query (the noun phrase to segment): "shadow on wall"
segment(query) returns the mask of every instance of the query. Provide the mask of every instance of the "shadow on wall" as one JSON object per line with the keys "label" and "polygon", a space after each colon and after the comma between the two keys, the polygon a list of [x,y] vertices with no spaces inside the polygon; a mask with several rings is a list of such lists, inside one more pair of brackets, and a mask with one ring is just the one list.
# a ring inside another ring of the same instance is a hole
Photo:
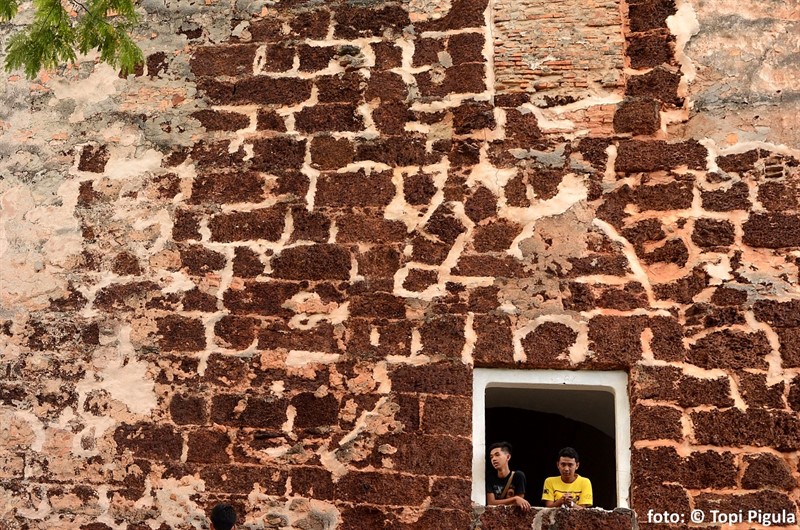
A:
{"label": "shadow on wall", "polygon": [[[565,446],[575,447],[581,458],[579,473],[592,481],[595,506],[611,510],[616,507],[616,464],[614,439],[601,431],[585,423],[569,419],[560,415],[507,407],[487,408],[486,415],[486,433],[487,447],[498,441],[509,441],[514,448],[510,467],[524,472],[528,482],[528,493],[525,497],[534,505],[542,505],[541,490],[546,477],[558,475],[556,464],[558,451]],[[494,472],[487,460],[487,474]]]}

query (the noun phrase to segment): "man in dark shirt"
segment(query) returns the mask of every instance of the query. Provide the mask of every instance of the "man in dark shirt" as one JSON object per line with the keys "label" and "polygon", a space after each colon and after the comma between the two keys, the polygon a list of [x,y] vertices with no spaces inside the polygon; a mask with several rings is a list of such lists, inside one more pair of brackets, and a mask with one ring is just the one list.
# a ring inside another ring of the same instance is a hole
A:
{"label": "man in dark shirt", "polygon": [[490,446],[490,461],[496,473],[490,473],[487,477],[487,505],[515,505],[526,511],[530,510],[530,503],[524,499],[526,488],[525,474],[520,471],[510,471],[509,462],[511,458],[512,446],[507,442],[499,442]]}
{"label": "man in dark shirt", "polygon": [[218,504],[212,508],[210,516],[211,526],[211,530],[235,530],[236,516],[235,510],[231,505],[225,504]]}

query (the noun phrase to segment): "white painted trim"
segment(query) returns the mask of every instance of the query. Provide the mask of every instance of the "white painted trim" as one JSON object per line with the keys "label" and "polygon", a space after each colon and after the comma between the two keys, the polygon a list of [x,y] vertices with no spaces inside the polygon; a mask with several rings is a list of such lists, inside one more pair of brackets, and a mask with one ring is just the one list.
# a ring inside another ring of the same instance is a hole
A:
{"label": "white painted trim", "polygon": [[486,451],[485,428],[485,393],[487,387],[522,388],[564,390],[597,390],[611,393],[614,398],[617,495],[617,506],[627,508],[629,504],[630,477],[631,473],[630,464],[631,459],[630,444],[630,407],[628,393],[628,374],[620,371],[520,370],[512,369],[473,369],[473,423],[472,500],[477,505],[485,505],[485,459]]}

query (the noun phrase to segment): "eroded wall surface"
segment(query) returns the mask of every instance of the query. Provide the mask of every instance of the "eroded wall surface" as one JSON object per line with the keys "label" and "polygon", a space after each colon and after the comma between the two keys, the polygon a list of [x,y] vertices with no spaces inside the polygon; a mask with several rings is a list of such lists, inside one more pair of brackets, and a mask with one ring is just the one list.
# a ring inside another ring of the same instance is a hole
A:
{"label": "eroded wall surface", "polygon": [[[0,525],[4,528],[137,529],[204,528],[204,510],[219,500],[235,503],[249,528],[336,529],[461,529],[531,523],[514,511],[474,511],[471,505],[471,368],[482,367],[625,370],[630,373],[633,451],[631,504],[636,511],[797,510],[800,437],[800,214],[800,155],[790,122],[795,64],[789,32],[799,13],[744,4],[725,17],[740,30],[741,49],[771,48],[765,59],[739,62],[745,51],[726,45],[722,5],[642,0],[619,6],[625,67],[619,88],[609,97],[548,98],[536,93],[496,89],[495,6],[479,0],[404,3],[290,2],[236,5],[144,2],[146,66],[126,80],[91,58],[31,82],[12,74],[2,80],[0,209]],[[552,515],[556,527],[631,528],[629,514]],[[730,94],[761,93],[757,121],[751,103]],[[757,63],[773,77],[754,73],[749,87],[740,82]]]}

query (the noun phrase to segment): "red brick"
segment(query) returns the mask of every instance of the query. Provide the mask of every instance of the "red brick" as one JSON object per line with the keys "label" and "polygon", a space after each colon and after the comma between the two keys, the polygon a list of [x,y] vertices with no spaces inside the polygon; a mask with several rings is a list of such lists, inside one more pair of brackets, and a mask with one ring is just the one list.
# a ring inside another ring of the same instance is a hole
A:
{"label": "red brick", "polygon": [[775,455],[768,453],[760,453],[762,454],[749,455],[745,456],[744,461],[747,467],[742,478],[742,487],[745,489],[751,489],[774,488],[785,490],[792,490],[797,487],[797,480],[793,477],[791,469],[785,460]]}
{"label": "red brick", "polygon": [[205,399],[199,395],[177,394],[172,397],[169,407],[171,417],[174,422],[179,425],[191,424],[200,425],[205,424],[208,416],[206,410]]}
{"label": "red brick", "polygon": [[744,210],[750,209],[751,205],[749,198],[749,189],[746,183],[742,182],[732,184],[729,189],[704,192],[701,195],[703,208],[710,211],[721,211]]}
{"label": "red brick", "polygon": [[739,382],[739,389],[741,394],[748,406],[773,408],[778,409],[784,409],[784,404],[783,397],[786,384],[782,381],[778,383],[768,386],[766,374],[757,374],[746,372],[741,372],[738,374]]}
{"label": "red brick", "polygon": [[631,63],[631,68],[638,69],[644,69],[656,67],[663,63],[674,63],[674,55],[675,37],[667,31],[660,31],[655,33],[640,34],[626,36],[627,43],[626,54],[629,58]]}
{"label": "red brick", "polygon": [[373,72],[370,77],[368,82],[365,96],[367,101],[375,99],[379,99],[383,102],[398,102],[406,100],[408,96],[408,89],[403,79],[399,74],[392,72]]}
{"label": "red brick", "polygon": [[211,218],[209,225],[212,241],[226,242],[254,240],[263,240],[276,241],[280,238],[284,228],[285,213],[281,207],[239,212],[220,214]]}
{"label": "red brick", "polygon": [[286,132],[286,127],[284,118],[274,111],[266,109],[259,109],[257,113],[257,130],[270,130],[278,132]]}
{"label": "red brick", "polygon": [[477,336],[473,353],[475,365],[479,367],[488,366],[506,366],[515,364],[513,357],[514,351],[512,342],[511,321],[507,315],[499,315],[488,314],[474,316],[473,328]]}
{"label": "red brick", "polygon": [[[286,409],[288,404],[287,400],[261,396],[249,396],[238,394],[216,394],[212,400],[212,407],[211,418],[213,422],[224,425],[244,427],[280,429],[282,425],[286,420]],[[244,410],[238,411],[237,407],[243,399],[246,404]]]}
{"label": "red brick", "polygon": [[194,431],[188,433],[188,449],[186,462],[190,463],[217,464],[229,463],[230,458],[226,451],[231,442],[227,433],[224,431],[209,429],[203,429]]}
{"label": "red brick", "polygon": [[422,138],[415,136],[409,137],[391,137],[380,140],[374,140],[358,144],[355,160],[360,161],[371,161],[383,163],[393,167],[416,166],[421,166],[425,164],[425,142]]}
{"label": "red brick", "polygon": [[694,228],[692,235],[692,241],[697,245],[704,248],[720,246],[731,246],[734,242],[735,234],[735,230],[733,225],[727,221],[701,218],[695,221]]}
{"label": "red brick", "polygon": [[267,172],[274,171],[278,171],[301,168],[305,158],[306,144],[306,140],[299,140],[289,137],[276,137],[257,140],[253,141],[254,156],[252,162],[254,169]]}
{"label": "red brick", "polygon": [[739,447],[743,446],[772,447],[781,451],[796,451],[800,446],[800,421],[795,414],[779,411],[771,412],[765,409],[750,407],[745,412],[734,408],[718,411],[699,411],[691,414],[696,439],[699,444]]}
{"label": "red brick", "polygon": [[260,260],[259,255],[254,251],[247,247],[236,247],[233,262],[233,272],[234,276],[244,278],[252,278],[257,276],[264,272],[264,265]]}
{"label": "red brick", "polygon": [[651,406],[635,405],[631,414],[631,421],[632,431],[631,435],[633,440],[657,440],[664,439],[682,441],[683,439],[681,421],[682,414],[680,410],[671,407],[661,406]]}
{"label": "red brick", "polygon": [[647,98],[629,98],[619,105],[614,115],[613,124],[615,132],[620,133],[630,133],[634,135],[651,135],[660,130],[660,105],[656,100]]}
{"label": "red brick", "polygon": [[[99,146],[87,145],[81,150],[81,154],[78,166],[78,170],[96,173],[102,173],[104,170],[110,158],[110,154],[105,146]],[[91,188],[91,184],[89,184],[89,188]]]}
{"label": "red brick", "polygon": [[520,278],[526,276],[523,266],[521,262],[512,257],[504,257],[500,258],[491,256],[479,255],[462,255],[458,262],[457,266],[453,273],[457,275],[466,276],[475,276],[477,277],[486,276],[498,278]]}
{"label": "red brick", "polygon": [[273,258],[273,276],[277,278],[300,280],[345,280],[349,278],[350,264],[350,254],[344,247],[327,244],[319,244],[315,245],[291,247],[283,250],[277,257]]}
{"label": "red brick", "polygon": [[323,174],[318,179],[315,205],[321,207],[387,206],[391,201],[395,192],[394,185],[391,180],[391,172],[372,173],[368,175],[362,170],[356,173],[349,173]]}
{"label": "red brick", "polygon": [[376,246],[365,252],[358,254],[357,258],[358,262],[358,272],[366,278],[392,278],[400,266],[400,254],[398,250],[389,246]]}
{"label": "red brick", "polygon": [[460,359],[465,340],[464,336],[465,322],[462,317],[448,315],[444,315],[429,320],[423,323],[419,330],[423,347],[422,353],[429,355],[441,355],[445,357],[456,359]]}
{"label": "red brick", "polygon": [[298,329],[292,329],[282,321],[266,323],[261,328],[258,335],[258,348],[264,350],[272,350],[280,348],[288,350],[294,349],[312,351],[337,352],[339,348],[334,333],[334,329],[330,324],[322,323],[308,330]]}
{"label": "red brick", "polygon": [[342,243],[363,242],[383,243],[404,242],[406,235],[406,229],[405,224],[399,221],[391,221],[383,218],[383,214],[371,215],[366,215],[351,213],[340,217],[337,221],[338,232],[337,241]]}
{"label": "red brick", "polygon": [[350,315],[357,317],[363,317],[386,318],[400,319],[405,318],[405,303],[403,299],[387,293],[371,293],[361,295],[351,296]]}
{"label": "red brick", "polygon": [[243,202],[261,202],[264,198],[264,178],[259,174],[252,172],[237,172],[235,173],[202,173],[195,177],[192,188],[192,194],[189,202],[193,204],[213,203],[211,204]]}
{"label": "red brick", "polygon": [[577,338],[577,333],[564,324],[552,322],[545,322],[539,325],[522,339],[522,345],[527,357],[527,366],[539,368],[566,368],[569,364],[568,356],[569,350]]}
{"label": "red brick", "polygon": [[205,338],[205,327],[200,320],[174,315],[170,315],[157,319],[157,322],[160,347],[167,351],[200,351],[204,349],[206,345]]}
{"label": "red brick", "polygon": [[596,316],[589,322],[589,333],[590,347],[596,354],[591,362],[611,367],[626,368],[635,364],[641,358],[641,333],[647,325],[647,320],[643,317]]}
{"label": "red brick", "polygon": [[156,425],[143,422],[135,424],[122,424],[115,430],[114,435],[118,453],[122,453],[126,449],[130,449],[136,457],[157,460],[179,460],[182,451],[183,443],[181,436],[168,425]]}
{"label": "red brick", "polygon": [[346,72],[342,74],[321,77],[317,79],[316,84],[318,91],[318,98],[320,103],[332,103],[336,102],[349,103],[360,103],[363,99],[363,91],[367,81],[357,72]]}
{"label": "red brick", "polygon": [[195,163],[196,167],[203,169],[215,169],[223,171],[233,167],[241,166],[245,155],[244,149],[240,147],[234,152],[229,151],[230,141],[226,141],[208,142],[201,141],[193,146],[190,154]]}
{"label": "red brick", "polygon": [[649,97],[658,100],[667,105],[679,107],[683,105],[683,99],[678,96],[678,88],[681,78],[681,74],[673,72],[660,66],[655,68],[646,74],[630,76],[626,85],[626,95],[634,97]]}
{"label": "red brick", "polygon": [[397,448],[397,452],[391,456],[396,471],[407,472],[425,476],[427,481],[427,476],[448,476],[464,478],[469,475],[469,471],[472,453],[470,438],[438,435],[398,434],[382,440]]}
{"label": "red brick", "polygon": [[486,89],[485,80],[485,65],[480,63],[469,63],[446,68],[444,80],[440,83],[434,81],[430,72],[423,72],[415,75],[420,92],[423,97],[443,97],[453,93],[481,93]]}
{"label": "red brick", "polygon": [[726,377],[722,377],[714,379],[703,379],[686,376],[680,379],[677,391],[678,402],[682,407],[687,408],[703,405],[713,405],[719,407],[729,407],[735,405],[730,392],[730,380]]}
{"label": "red brick", "polygon": [[203,275],[211,271],[216,271],[225,267],[226,261],[226,257],[222,254],[211,250],[201,245],[188,245],[180,247],[180,251],[182,266],[192,275]]}
{"label": "red brick", "polygon": [[419,31],[443,31],[461,29],[473,27],[482,29],[485,25],[484,13],[487,8],[488,0],[453,0],[450,9],[446,15],[438,19],[420,23],[416,25]]}
{"label": "red brick", "polygon": [[[715,510],[727,514],[734,514],[743,513],[746,522],[748,510],[758,509],[765,514],[774,514],[779,515],[783,512],[794,514],[796,519],[797,506],[787,494],[778,492],[770,491],[761,491],[757,493],[737,494],[726,494],[702,493],[695,498],[695,508],[700,510],[704,513],[708,514]],[[779,525],[779,523],[773,522],[772,524]]]}
{"label": "red brick", "polygon": [[198,80],[198,87],[213,104],[238,104],[283,105],[289,106],[298,104],[310,98],[312,84],[310,80],[306,80],[294,78],[277,78],[261,76],[247,77],[233,83],[204,79]]}
{"label": "red brick", "polygon": [[210,131],[234,131],[245,128],[249,125],[250,120],[248,116],[240,113],[232,112],[209,110],[194,111],[191,116],[199,121],[203,127]]}
{"label": "red brick", "polygon": [[341,131],[360,131],[363,127],[362,119],[357,111],[356,106],[351,104],[321,104],[311,107],[307,107],[295,114],[296,126],[299,131],[310,133]]}
{"label": "red brick", "polygon": [[771,213],[761,214],[753,213],[743,225],[744,234],[742,242],[746,245],[757,248],[770,248],[774,249],[800,246],[800,216],[796,215],[780,213]]}
{"label": "red brick", "polygon": [[313,138],[311,144],[311,155],[312,165],[316,168],[326,170],[342,168],[353,162],[355,154],[355,149],[351,141],[345,138],[336,139],[331,136],[322,135]]}
{"label": "red brick", "polygon": [[303,39],[323,39],[327,36],[331,18],[330,13],[325,7],[315,10],[298,13],[289,20],[289,24],[291,28],[291,36]]}
{"label": "red brick", "polygon": [[334,47],[328,46],[310,46],[305,44],[301,44],[298,49],[298,53],[300,61],[299,70],[305,72],[312,72],[322,70],[328,67],[330,61],[334,58],[336,51]]}
{"label": "red brick", "polygon": [[376,68],[380,70],[385,70],[393,68],[397,68],[402,66],[402,50],[390,42],[383,41],[373,44],[372,46],[376,59]]}
{"label": "red brick", "polygon": [[387,6],[375,9],[348,6],[338,9],[335,16],[335,38],[352,39],[362,37],[375,37],[384,36],[387,32],[398,37],[402,32],[403,28],[410,24],[408,12],[399,6]]}
{"label": "red brick", "polygon": [[472,400],[468,398],[451,396],[446,397],[436,396],[425,396],[422,415],[421,430],[427,434],[446,434],[467,437],[471,436],[472,424]]}
{"label": "red brick", "polygon": [[288,313],[282,306],[287,300],[299,292],[301,288],[296,284],[276,281],[268,282],[247,282],[242,290],[229,290],[224,293],[224,304],[226,308],[236,314],[284,315]]}
{"label": "red brick", "polygon": [[331,393],[323,397],[316,397],[313,393],[307,392],[296,395],[291,399],[290,404],[295,407],[297,412],[294,423],[295,428],[314,428],[334,425],[338,422],[339,408],[339,402]]}
{"label": "red brick", "polygon": [[472,393],[472,379],[470,370],[459,361],[453,361],[421,366],[401,365],[394,369],[390,374],[392,382],[392,389],[397,392],[426,393],[460,395],[466,396]]}
{"label": "red brick", "polygon": [[255,339],[260,321],[253,318],[241,317],[226,315],[215,323],[214,329],[218,344],[238,350],[243,350],[249,347]]}
{"label": "red brick", "polygon": [[449,37],[447,46],[447,50],[450,55],[454,65],[458,65],[466,63],[481,63],[485,60],[483,56],[484,38],[482,34],[478,33],[459,33]]}
{"label": "red brick", "polygon": [[234,465],[227,464],[225,465],[204,466],[199,469],[199,478],[205,482],[207,490],[211,492],[220,492],[244,496],[252,492],[257,482],[260,486],[260,491],[267,495],[274,496],[281,496],[285,494],[285,485],[288,474],[286,470],[275,468],[271,468],[261,465],[252,466]]}
{"label": "red brick", "polygon": [[252,73],[257,46],[253,44],[237,45],[226,44],[214,46],[204,46],[196,48],[191,59],[191,69],[196,76],[235,76]]}
{"label": "red brick", "polygon": [[771,352],[771,348],[764,332],[748,333],[739,331],[723,330],[706,335],[691,346],[687,359],[691,363],[707,369],[718,368],[759,368],[766,369],[767,365],[764,356]]}

